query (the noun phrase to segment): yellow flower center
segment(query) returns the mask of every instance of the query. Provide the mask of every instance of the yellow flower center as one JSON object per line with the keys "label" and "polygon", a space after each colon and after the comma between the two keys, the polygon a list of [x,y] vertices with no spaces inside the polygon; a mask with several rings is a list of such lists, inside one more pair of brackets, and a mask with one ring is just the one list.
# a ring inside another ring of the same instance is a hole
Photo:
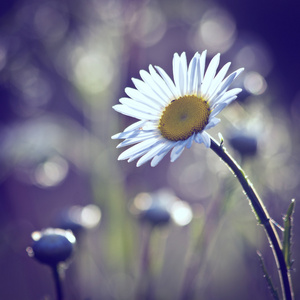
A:
{"label": "yellow flower center", "polygon": [[160,131],[162,136],[167,139],[173,141],[185,140],[195,133],[201,132],[205,127],[208,123],[210,112],[210,108],[207,102],[201,98],[191,95],[187,95],[189,96],[184,96],[172,101],[168,106],[166,106],[160,118],[158,127]]}

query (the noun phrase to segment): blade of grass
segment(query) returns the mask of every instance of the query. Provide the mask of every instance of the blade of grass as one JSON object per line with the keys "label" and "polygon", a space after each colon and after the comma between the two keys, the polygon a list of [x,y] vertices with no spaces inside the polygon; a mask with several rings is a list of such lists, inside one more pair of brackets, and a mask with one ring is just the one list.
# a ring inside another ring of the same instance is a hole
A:
{"label": "blade of grass", "polygon": [[257,252],[258,256],[260,261],[261,267],[265,278],[267,282],[267,285],[274,299],[274,300],[278,300],[280,299],[276,288],[274,286],[272,282],[271,278],[268,273],[265,265],[264,262],[262,255],[258,250]]}
{"label": "blade of grass", "polygon": [[294,210],[295,205],[295,201],[293,198],[290,204],[286,215],[284,219],[284,227],[283,246],[283,250],[284,258],[288,269],[291,269],[292,262],[291,261],[291,239],[292,221],[293,221],[292,217]]}

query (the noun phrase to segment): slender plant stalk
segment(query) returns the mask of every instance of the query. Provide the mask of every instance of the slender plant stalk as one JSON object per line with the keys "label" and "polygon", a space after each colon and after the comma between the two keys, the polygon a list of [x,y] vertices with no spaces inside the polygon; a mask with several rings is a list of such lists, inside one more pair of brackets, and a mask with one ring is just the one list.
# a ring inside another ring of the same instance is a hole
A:
{"label": "slender plant stalk", "polygon": [[55,284],[57,299],[58,300],[63,300],[63,294],[61,280],[59,275],[58,266],[59,265],[53,265],[52,267],[52,271]]}
{"label": "slender plant stalk", "polygon": [[152,296],[153,290],[151,290],[152,283],[151,272],[151,264],[150,247],[151,239],[153,231],[153,227],[151,226],[149,227],[145,227],[145,235],[142,247],[141,259],[140,264],[140,271],[139,282],[137,287],[136,296],[136,300],[144,299],[147,300],[151,300]]}
{"label": "slender plant stalk", "polygon": [[264,262],[262,255],[258,250],[257,252],[260,262],[263,273],[267,283],[267,285],[272,295],[274,300],[280,300],[277,290],[273,285],[271,278],[268,273],[266,268]]}
{"label": "slender plant stalk", "polygon": [[283,297],[284,300],[292,300],[294,299],[291,280],[288,268],[285,261],[281,243],[277,233],[269,215],[262,201],[257,194],[252,184],[245,174],[241,167],[235,161],[227,152],[223,145],[218,144],[215,140],[211,138],[211,148],[228,166],[233,172],[236,176],[243,188],[245,192],[248,197],[253,209],[256,216],[261,224],[263,225],[271,246],[278,270],[280,279]]}

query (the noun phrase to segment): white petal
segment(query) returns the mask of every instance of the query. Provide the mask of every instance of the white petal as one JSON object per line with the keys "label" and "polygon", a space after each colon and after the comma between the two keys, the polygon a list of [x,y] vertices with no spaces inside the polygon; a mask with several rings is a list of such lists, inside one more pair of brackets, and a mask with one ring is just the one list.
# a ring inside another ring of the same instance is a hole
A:
{"label": "white petal", "polygon": [[160,114],[160,111],[156,109],[154,109],[146,105],[141,102],[134,100],[133,100],[129,98],[122,98],[118,101],[121,103],[126,106],[130,107],[133,109],[154,115],[156,115]]}
{"label": "white petal", "polygon": [[111,137],[113,139],[124,139],[134,135],[137,135],[137,132],[134,130],[140,128],[142,126],[146,123],[147,123],[146,121],[142,120],[143,121],[139,121],[132,124],[126,128],[125,129],[123,132],[119,133],[116,134]]}
{"label": "white petal", "polygon": [[214,56],[209,65],[206,71],[201,88],[201,94],[204,95],[206,94],[212,82],[213,78],[214,78],[219,64],[220,58],[220,54],[218,54]]}
{"label": "white petal", "polygon": [[195,54],[196,60],[195,71],[194,76],[193,85],[191,94],[198,95],[198,85],[199,87],[201,83],[200,82],[201,80],[199,76],[200,76],[200,63],[199,65],[200,58],[200,54],[198,53]]}
{"label": "white petal", "polygon": [[221,103],[219,104],[215,107],[210,115],[211,118],[213,118],[221,112],[227,105],[226,103]]}
{"label": "white petal", "polygon": [[201,133],[197,133],[195,136],[194,140],[196,140],[194,141],[200,144],[203,143],[203,139]]}
{"label": "white petal", "polygon": [[143,149],[132,156],[127,160],[128,162],[129,163],[133,161],[142,156],[149,151],[149,148],[145,148],[147,149]]}
{"label": "white petal", "polygon": [[196,67],[198,64],[198,58],[197,54],[200,55],[197,53],[196,53],[191,61],[189,65],[188,72],[187,89],[187,94],[194,94],[195,87],[194,83],[197,82],[196,71]]}
{"label": "white petal", "polygon": [[153,108],[158,109],[158,110],[163,108],[164,106],[161,102],[161,101],[157,99],[157,98],[153,93],[151,89],[149,88],[147,84],[140,80],[132,78],[132,80],[135,84],[138,81],[142,83],[144,86],[144,90],[147,90],[143,92],[142,92],[139,90],[138,90],[131,88],[127,88],[125,89],[125,93],[131,98],[134,100],[141,102]]}
{"label": "white petal", "polygon": [[124,132],[131,131],[139,128],[143,126],[148,122],[144,120],[140,120],[142,121],[138,121],[130,125],[124,129]]}
{"label": "white petal", "polygon": [[123,132],[115,134],[112,136],[111,135],[111,139],[122,139],[122,137],[119,137],[123,134],[125,133]]}
{"label": "white petal", "polygon": [[[226,82],[220,85],[221,86],[217,93],[216,93],[210,101],[209,103],[211,107],[213,107],[219,103],[223,102],[227,97],[231,97],[232,94],[236,94],[240,92],[242,90],[238,88],[234,89],[233,89],[227,92],[227,90],[229,87],[230,86],[226,84]],[[225,78],[225,80],[223,82],[227,80]],[[230,94],[227,94],[228,93]]]}
{"label": "white petal", "polygon": [[233,96],[229,98],[228,98],[223,102],[226,103],[227,106],[233,101],[237,98],[237,96]]}
{"label": "white petal", "polygon": [[211,138],[209,134],[205,131],[203,131],[199,134],[201,134],[203,141],[204,145],[208,148],[210,148],[211,142]]}
{"label": "white petal", "polygon": [[181,73],[180,66],[180,58],[178,54],[179,53],[175,53],[173,57],[173,63],[172,61],[173,67],[173,76],[175,85],[177,92],[178,95],[179,93],[179,96],[183,96],[182,95],[180,87],[180,71]]}
{"label": "white petal", "polygon": [[[215,100],[214,99],[213,105],[211,105],[212,108],[216,107],[216,105],[223,103],[228,103],[232,101],[237,98],[236,94],[237,94],[243,90],[239,88],[234,88],[236,89],[232,89],[228,91],[227,91],[221,95]],[[235,97],[234,99],[231,97]],[[229,102],[227,101],[230,100]]]}
{"label": "white petal", "polygon": [[165,145],[167,146],[159,152],[161,153],[158,154],[152,159],[151,164],[152,167],[155,167],[166,155],[174,146],[174,144],[177,142],[169,142]]}
{"label": "white petal", "polygon": [[181,94],[182,96],[186,95],[187,91],[187,63],[186,54],[187,53],[183,52],[180,57],[180,86]]}
{"label": "white petal", "polygon": [[227,84],[229,86],[233,81],[233,80],[237,78],[242,71],[243,73],[244,68],[241,68],[237,70],[232,73],[226,78],[225,79],[223,82]]}
{"label": "white petal", "polygon": [[207,97],[213,97],[214,92],[216,92],[218,87],[224,78],[231,64],[230,62],[226,64],[225,64],[213,80],[209,89],[207,92]]}
{"label": "white petal", "polygon": [[225,92],[225,93],[222,98],[224,98],[228,97],[228,98],[232,96],[234,96],[241,92],[243,90],[240,88],[234,88],[230,90]]}
{"label": "white petal", "polygon": [[118,158],[118,160],[122,160],[127,159],[138,154],[142,152],[142,153],[146,151],[150,150],[151,147],[156,143],[158,139],[156,138],[151,138],[153,139],[148,139],[140,143],[135,145],[121,153]]}
{"label": "white petal", "polygon": [[137,167],[138,167],[150,160],[159,153],[166,147],[165,143],[161,142],[158,143],[158,144],[154,146],[144,155],[139,159],[137,163]]}
{"label": "white petal", "polygon": [[127,106],[119,104],[113,106],[113,109],[120,113],[134,118],[148,120],[158,120],[159,118],[159,116],[137,110]]}
{"label": "white petal", "polygon": [[157,73],[151,64],[149,67],[150,74],[152,77],[157,86],[160,90],[167,98],[168,99],[167,103],[175,97],[174,95],[165,82]]}
{"label": "white petal", "polygon": [[203,51],[200,57],[199,63],[198,74],[198,81],[197,94],[199,98],[201,95],[201,88],[203,80],[205,69],[206,58],[207,50]]}
{"label": "white petal", "polygon": [[174,96],[174,99],[178,98],[180,95],[177,90],[172,80],[171,79],[163,69],[157,66],[155,66],[155,67],[167,85]]}
{"label": "white petal", "polygon": [[164,93],[161,90],[157,85],[150,74],[144,70],[141,70],[140,73],[141,78],[142,78],[147,85],[153,90],[153,92],[163,105],[167,104],[169,101],[169,97]]}
{"label": "white petal", "polygon": [[147,122],[140,128],[144,131],[149,131],[156,130],[158,128],[158,124],[155,122],[150,121],[148,122]]}
{"label": "white petal", "polygon": [[245,69],[241,68],[227,76],[221,83],[219,88],[216,94],[216,97],[218,97],[226,91],[233,81],[233,80]]}
{"label": "white petal", "polygon": [[118,143],[117,148],[119,148],[135,144],[139,143],[143,141],[151,138],[158,137],[157,132],[148,132],[148,133],[141,135],[135,136],[137,137],[132,137],[128,138],[119,144]]}
{"label": "white petal", "polygon": [[118,133],[112,136],[111,138],[114,139],[122,139],[133,138],[137,136],[138,135],[137,131],[131,131],[129,132],[124,132]]}
{"label": "white petal", "polygon": [[194,134],[190,137],[189,138],[187,141],[186,148],[189,149],[192,145],[193,142],[195,138],[195,133],[192,133]]}
{"label": "white petal", "polygon": [[171,162],[174,162],[182,153],[186,145],[188,140],[184,140],[186,141],[181,141],[177,142],[176,146],[172,149],[171,154]]}
{"label": "white petal", "polygon": [[204,129],[205,130],[207,130],[211,128],[216,126],[221,120],[219,118],[211,117],[210,118],[209,122]]}

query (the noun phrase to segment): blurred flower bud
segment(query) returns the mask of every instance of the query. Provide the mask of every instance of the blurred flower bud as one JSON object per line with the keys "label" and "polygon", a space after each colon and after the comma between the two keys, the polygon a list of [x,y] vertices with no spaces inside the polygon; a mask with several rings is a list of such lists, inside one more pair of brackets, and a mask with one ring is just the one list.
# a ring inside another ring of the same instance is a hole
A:
{"label": "blurred flower bud", "polygon": [[172,206],[178,199],[170,190],[162,189],[152,193],[141,193],[136,196],[131,206],[131,212],[135,215],[139,217],[142,222],[146,222],[154,226],[160,226],[167,225],[171,221],[172,217]]}
{"label": "blurred flower bud", "polygon": [[169,211],[165,206],[161,205],[153,204],[153,205],[144,211],[141,212],[140,217],[142,221],[145,221],[153,225],[154,226],[160,226],[168,224],[171,218],[170,212]]}
{"label": "blurred flower bud", "polygon": [[191,208],[188,203],[177,198],[173,192],[167,189],[161,189],[152,193],[140,193],[135,197],[129,211],[135,215],[138,216],[141,221],[150,223],[154,226],[160,226],[168,224],[172,220],[176,225],[180,226],[184,226],[190,223],[193,217],[193,213]]}
{"label": "blurred flower bud", "polygon": [[229,142],[232,147],[237,151],[239,152],[241,156],[252,156],[256,155],[257,151],[257,139],[255,136],[248,133],[246,132],[238,131],[234,133],[229,137]]}
{"label": "blurred flower bud", "polygon": [[40,232],[32,232],[32,238],[34,241],[32,247],[28,247],[27,250],[28,255],[35,258],[35,259],[44,264],[54,266],[61,262],[65,262],[66,260],[70,258],[73,252],[76,239],[72,232],[58,229],[49,228],[45,230]]}

